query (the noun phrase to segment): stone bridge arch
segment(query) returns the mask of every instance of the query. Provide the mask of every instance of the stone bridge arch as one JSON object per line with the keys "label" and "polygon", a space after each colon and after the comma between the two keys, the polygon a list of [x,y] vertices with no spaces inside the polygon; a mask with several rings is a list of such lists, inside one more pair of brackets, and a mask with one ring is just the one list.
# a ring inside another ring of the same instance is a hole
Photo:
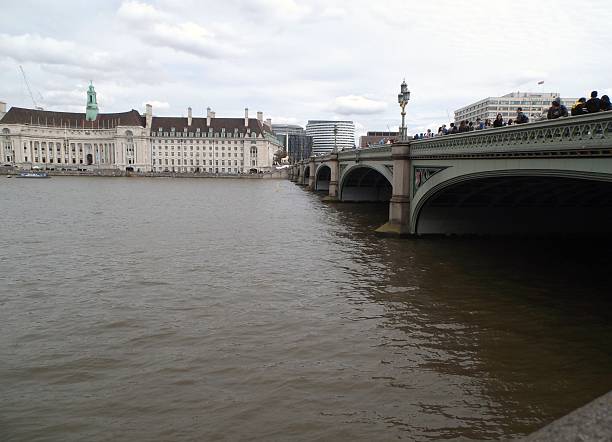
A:
{"label": "stone bridge arch", "polygon": [[553,234],[593,234],[610,233],[612,229],[612,175],[590,171],[588,164],[582,164],[584,171],[576,164],[576,170],[560,169],[535,169],[511,168],[500,170],[486,170],[470,173],[454,173],[451,167],[438,172],[424,185],[416,190],[411,206],[411,232],[418,235],[429,234],[525,234],[530,235]]}
{"label": "stone bridge arch", "polygon": [[339,185],[340,190],[338,198],[342,201],[368,201],[372,202],[389,201],[392,195],[392,188],[393,176],[391,170],[381,164],[356,163],[346,167],[342,170]]}
{"label": "stone bridge arch", "polygon": [[322,163],[317,166],[315,177],[315,189],[313,190],[320,191],[329,191],[330,184],[332,171],[330,166],[326,163]]}

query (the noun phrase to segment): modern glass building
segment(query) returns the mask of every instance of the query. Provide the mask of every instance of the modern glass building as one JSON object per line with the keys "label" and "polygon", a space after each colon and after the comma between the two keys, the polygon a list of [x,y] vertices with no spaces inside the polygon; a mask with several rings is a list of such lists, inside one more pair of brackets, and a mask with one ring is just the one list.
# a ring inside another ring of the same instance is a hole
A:
{"label": "modern glass building", "polygon": [[306,126],[306,134],[312,137],[313,141],[312,147],[313,155],[317,155],[326,154],[332,151],[336,146],[337,150],[355,149],[355,127],[353,121],[341,120],[309,120]]}
{"label": "modern glass building", "polygon": [[312,154],[313,138],[307,135],[290,134],[286,136],[287,140],[287,151],[289,158],[289,163],[293,164],[304,159],[309,158]]}

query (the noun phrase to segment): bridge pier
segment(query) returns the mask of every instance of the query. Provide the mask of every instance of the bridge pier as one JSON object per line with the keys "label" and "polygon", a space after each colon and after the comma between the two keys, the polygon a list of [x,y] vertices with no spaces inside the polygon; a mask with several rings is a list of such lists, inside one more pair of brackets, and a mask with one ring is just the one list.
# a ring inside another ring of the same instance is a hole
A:
{"label": "bridge pier", "polygon": [[331,171],[329,184],[328,195],[324,199],[324,201],[333,202],[338,200],[339,194],[338,187],[339,169],[339,165],[338,156],[337,152],[332,152],[329,156],[329,160],[327,165],[329,166]]}
{"label": "bridge pier", "polygon": [[392,185],[393,191],[389,207],[389,221],[385,224],[377,229],[376,232],[387,235],[394,236],[408,236],[414,234],[411,230],[411,204],[412,196],[411,192],[412,186],[412,162],[410,158],[410,142],[396,143],[392,147],[393,173],[393,181]]}
{"label": "bridge pier", "polygon": [[300,163],[298,167],[299,167],[299,170],[297,184],[301,186],[305,185],[304,181],[305,165],[302,163]]}
{"label": "bridge pier", "polygon": [[311,156],[309,160],[309,169],[310,173],[308,179],[308,184],[307,186],[308,190],[315,191],[316,189],[316,174],[315,172],[316,168],[315,161],[315,157]]}

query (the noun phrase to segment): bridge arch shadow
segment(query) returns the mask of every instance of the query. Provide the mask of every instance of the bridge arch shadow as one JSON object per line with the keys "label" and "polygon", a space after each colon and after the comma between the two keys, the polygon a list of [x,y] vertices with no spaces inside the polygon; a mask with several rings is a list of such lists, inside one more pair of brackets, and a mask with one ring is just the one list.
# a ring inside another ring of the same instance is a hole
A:
{"label": "bridge arch shadow", "polygon": [[340,185],[340,200],[352,202],[386,202],[390,200],[392,195],[392,185],[389,179],[381,172],[371,167],[358,165],[351,168],[343,174]]}
{"label": "bridge arch shadow", "polygon": [[315,191],[329,191],[329,187],[331,178],[331,168],[328,166],[323,164],[317,169],[315,177]]}
{"label": "bridge arch shadow", "polygon": [[612,233],[612,181],[602,176],[585,176],[585,174],[547,171],[541,173],[525,174],[525,172],[509,172],[502,175],[478,174],[462,177],[442,183],[432,188],[416,203],[412,217],[413,231],[418,234],[514,234],[539,236],[550,235],[592,235]]}

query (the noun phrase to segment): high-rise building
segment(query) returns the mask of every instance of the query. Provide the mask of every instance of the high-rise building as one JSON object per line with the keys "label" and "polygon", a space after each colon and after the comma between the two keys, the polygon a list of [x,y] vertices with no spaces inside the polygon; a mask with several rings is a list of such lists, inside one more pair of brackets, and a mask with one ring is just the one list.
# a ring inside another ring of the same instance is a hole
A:
{"label": "high-rise building", "polygon": [[309,120],[306,126],[306,134],[313,138],[313,143],[312,147],[313,155],[319,155],[328,153],[332,151],[334,147],[338,150],[351,149],[355,148],[355,127],[353,121],[340,120],[336,121],[332,120]]}
{"label": "high-rise building", "polygon": [[274,134],[287,152],[288,140],[288,135],[305,135],[305,131],[304,128],[298,125],[284,124],[272,124],[272,130]]}
{"label": "high-rise building", "polygon": [[282,124],[273,124],[272,127],[274,133],[283,147],[285,152],[288,156],[288,160],[290,164],[300,161],[309,157],[312,155],[312,137],[306,135],[304,128],[298,125]]}
{"label": "high-rise building", "polygon": [[[516,118],[518,108],[522,107],[523,111],[532,121],[540,118],[546,113],[554,99],[561,96],[556,92],[541,93],[519,92],[514,92],[498,97],[489,97],[458,109],[454,113],[456,123],[465,120],[475,122],[478,117],[483,121],[486,119],[494,120],[499,112],[505,120]],[[577,98],[561,98],[561,102],[569,109],[575,102]]]}
{"label": "high-rise building", "polygon": [[309,158],[312,154],[313,138],[307,135],[289,134],[287,137],[287,151],[289,159],[289,163],[293,164],[304,159]]}

